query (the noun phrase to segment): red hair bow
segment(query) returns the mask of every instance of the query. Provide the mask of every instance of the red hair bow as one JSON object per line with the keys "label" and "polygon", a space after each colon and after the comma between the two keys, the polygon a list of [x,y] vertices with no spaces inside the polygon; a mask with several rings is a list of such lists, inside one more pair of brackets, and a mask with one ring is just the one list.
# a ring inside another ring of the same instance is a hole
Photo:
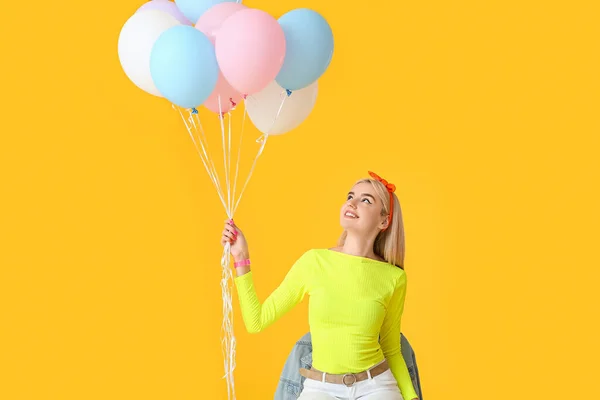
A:
{"label": "red hair bow", "polygon": [[[382,178],[378,175],[373,172],[369,171],[368,170],[369,175],[374,179],[382,183],[390,194],[390,203],[389,222],[388,227],[390,226],[392,222],[393,210],[394,201],[393,197],[393,193],[396,189],[395,185]],[[384,230],[388,229],[386,227]]]}
{"label": "red hair bow", "polygon": [[385,185],[389,193],[390,192],[391,193],[395,192],[396,188],[396,187],[394,184],[390,183],[386,180],[382,178],[378,175],[373,172],[370,171],[368,172],[371,177],[379,181]]}

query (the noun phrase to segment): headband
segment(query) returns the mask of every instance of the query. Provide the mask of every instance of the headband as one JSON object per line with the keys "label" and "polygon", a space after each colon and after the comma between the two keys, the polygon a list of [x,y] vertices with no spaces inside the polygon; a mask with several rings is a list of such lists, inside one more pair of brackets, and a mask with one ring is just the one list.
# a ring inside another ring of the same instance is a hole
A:
{"label": "headband", "polygon": [[[369,171],[368,170],[369,175],[376,180],[382,183],[386,188],[390,195],[390,200],[389,225],[391,225],[392,221],[393,211],[393,207],[394,203],[393,198],[393,193],[396,189],[395,185],[382,178],[378,175],[373,172]],[[383,230],[387,230],[387,227],[384,229]]]}

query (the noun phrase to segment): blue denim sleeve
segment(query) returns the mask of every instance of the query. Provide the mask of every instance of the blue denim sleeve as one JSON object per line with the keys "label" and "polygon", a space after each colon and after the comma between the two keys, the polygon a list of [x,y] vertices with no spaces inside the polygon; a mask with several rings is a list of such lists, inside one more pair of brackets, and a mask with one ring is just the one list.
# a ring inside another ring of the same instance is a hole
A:
{"label": "blue denim sleeve", "polygon": [[415,373],[415,380],[414,384],[415,390],[416,390],[420,400],[423,400],[423,398],[420,380],[416,359],[414,352],[413,353],[413,357]]}
{"label": "blue denim sleeve", "polygon": [[275,393],[274,400],[295,400],[300,396],[305,378],[300,375],[299,368],[305,368],[310,369],[312,365],[312,345],[310,333],[307,333],[299,340],[295,344],[287,359],[280,377],[277,388]]}
{"label": "blue denim sleeve", "polygon": [[414,388],[418,395],[420,400],[423,400],[422,395],[420,384],[420,380],[414,351],[412,347],[405,336],[401,333],[401,345],[402,355],[405,360],[411,379]]}

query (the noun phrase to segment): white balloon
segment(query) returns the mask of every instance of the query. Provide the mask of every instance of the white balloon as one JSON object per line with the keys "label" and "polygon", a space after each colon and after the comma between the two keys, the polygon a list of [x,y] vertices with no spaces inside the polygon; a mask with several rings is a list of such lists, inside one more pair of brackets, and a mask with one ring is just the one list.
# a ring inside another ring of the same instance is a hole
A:
{"label": "white balloon", "polygon": [[137,86],[143,90],[158,97],[162,97],[155,85],[152,79],[150,71],[150,55],[154,44],[158,38],[162,33],[170,28],[181,24],[176,18],[164,12],[155,10],[142,10],[130,17],[124,25],[120,33],[118,44],[118,53],[122,68],[130,80]]}
{"label": "white balloon", "polygon": [[[263,133],[271,135],[280,135],[290,131],[300,125],[309,115],[314,107],[318,91],[318,85],[317,81],[305,88],[295,91],[288,97],[285,89],[278,85],[276,81],[272,81],[267,87],[260,92],[249,96],[246,100],[246,109],[251,120],[258,129]],[[280,106],[282,110],[277,118],[277,116]],[[281,103],[285,99],[282,108]]]}

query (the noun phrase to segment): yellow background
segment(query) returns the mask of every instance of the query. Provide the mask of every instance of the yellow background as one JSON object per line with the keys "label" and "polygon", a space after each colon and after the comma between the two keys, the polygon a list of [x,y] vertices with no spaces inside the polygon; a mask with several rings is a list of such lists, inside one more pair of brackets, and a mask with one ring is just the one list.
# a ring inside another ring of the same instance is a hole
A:
{"label": "yellow background", "polygon": [[[321,80],[316,108],[302,127],[282,137],[271,137],[235,217],[249,239],[259,294],[263,299],[278,284],[293,261],[307,248],[333,246],[340,232],[337,213],[351,184],[372,169],[396,184],[403,209],[407,239],[406,269],[410,284],[402,330],[416,350],[425,400],[474,399],[600,398],[597,382],[598,334],[598,152],[600,79],[598,9],[595,1],[482,1],[354,2],[305,0],[247,1],[277,17],[292,8],[311,7],[323,13],[334,30],[336,46],[332,64]],[[225,214],[179,118],[166,102],[137,89],[122,72],[116,52],[120,27],[143,1],[70,2],[3,2],[0,49],[1,116],[0,309],[0,399],[226,399],[220,341],[221,306],[219,238]],[[245,333],[234,297],[237,349],[236,387],[239,399],[271,399],[283,364],[295,340],[308,330],[305,302],[259,336]]]}

